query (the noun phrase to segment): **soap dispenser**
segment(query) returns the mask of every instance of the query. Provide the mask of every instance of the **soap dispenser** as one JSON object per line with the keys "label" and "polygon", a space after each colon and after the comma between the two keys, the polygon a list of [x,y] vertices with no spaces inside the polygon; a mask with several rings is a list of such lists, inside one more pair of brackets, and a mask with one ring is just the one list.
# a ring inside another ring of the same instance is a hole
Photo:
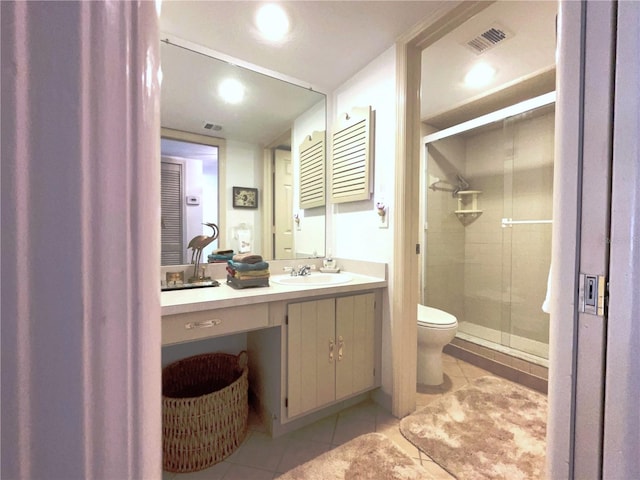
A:
{"label": "soap dispenser", "polygon": [[323,261],[323,267],[328,270],[334,270],[335,268],[335,261],[332,257],[332,255],[330,251],[328,255]]}

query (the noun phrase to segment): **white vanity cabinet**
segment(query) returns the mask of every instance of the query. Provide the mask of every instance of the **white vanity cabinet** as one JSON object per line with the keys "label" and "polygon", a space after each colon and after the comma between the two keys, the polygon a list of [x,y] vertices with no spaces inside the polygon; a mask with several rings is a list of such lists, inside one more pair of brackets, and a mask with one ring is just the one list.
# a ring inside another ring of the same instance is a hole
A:
{"label": "white vanity cabinet", "polygon": [[249,378],[251,402],[271,435],[280,436],[365,399],[381,382],[382,306],[386,283],[386,269],[384,264],[367,263],[374,276],[349,272],[350,281],[339,284],[307,286],[274,284],[267,288],[237,290],[225,285],[219,287],[162,292],[162,345],[168,346],[230,335],[242,335],[249,355]]}
{"label": "white vanity cabinet", "polygon": [[376,374],[376,329],[376,296],[373,292],[288,304],[285,339],[286,347],[286,395],[285,400],[286,418],[290,419],[374,388],[378,384]]}

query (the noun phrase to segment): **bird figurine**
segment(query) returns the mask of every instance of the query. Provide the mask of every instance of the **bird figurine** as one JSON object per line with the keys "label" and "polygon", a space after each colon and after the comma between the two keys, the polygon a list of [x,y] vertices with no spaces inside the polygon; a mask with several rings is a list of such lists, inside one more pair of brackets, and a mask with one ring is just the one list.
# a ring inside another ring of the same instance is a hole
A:
{"label": "bird figurine", "polygon": [[217,239],[219,234],[219,227],[213,223],[203,223],[203,225],[210,227],[213,231],[212,236],[203,235],[199,235],[191,239],[188,245],[188,249],[192,249],[191,263],[194,263],[194,274],[190,281],[194,280],[196,281],[203,280],[203,276],[199,276],[198,273],[203,249]]}

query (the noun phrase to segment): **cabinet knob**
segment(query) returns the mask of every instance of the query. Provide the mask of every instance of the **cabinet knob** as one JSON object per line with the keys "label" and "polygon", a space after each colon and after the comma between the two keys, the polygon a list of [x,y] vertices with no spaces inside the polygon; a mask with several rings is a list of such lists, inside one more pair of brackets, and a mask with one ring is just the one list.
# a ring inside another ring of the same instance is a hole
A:
{"label": "cabinet knob", "polygon": [[344,340],[342,336],[339,336],[338,341],[338,361],[340,361],[344,358],[343,357]]}

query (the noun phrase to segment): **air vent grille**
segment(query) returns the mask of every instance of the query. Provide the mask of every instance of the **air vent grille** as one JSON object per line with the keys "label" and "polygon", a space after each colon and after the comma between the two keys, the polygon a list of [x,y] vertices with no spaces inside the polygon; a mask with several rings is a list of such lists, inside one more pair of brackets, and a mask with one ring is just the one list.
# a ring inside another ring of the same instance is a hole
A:
{"label": "air vent grille", "polygon": [[491,49],[500,43],[514,36],[512,32],[500,25],[493,25],[464,44],[475,53],[479,55]]}
{"label": "air vent grille", "polygon": [[216,131],[220,131],[223,129],[222,125],[216,124],[212,122],[206,122],[203,124],[203,128],[206,130]]}

